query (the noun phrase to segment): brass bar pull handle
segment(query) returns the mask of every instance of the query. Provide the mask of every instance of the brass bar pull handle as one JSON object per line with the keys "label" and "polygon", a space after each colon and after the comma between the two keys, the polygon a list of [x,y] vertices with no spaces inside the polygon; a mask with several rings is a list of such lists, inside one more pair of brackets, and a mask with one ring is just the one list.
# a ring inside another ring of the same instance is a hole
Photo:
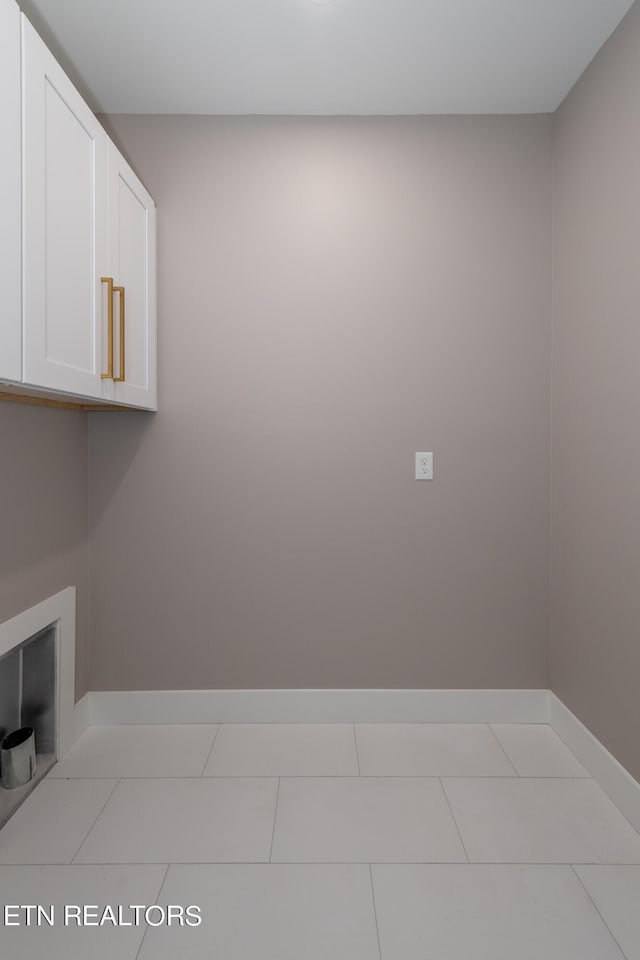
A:
{"label": "brass bar pull handle", "polygon": [[113,378],[115,382],[125,382],[125,290],[124,286],[114,286],[113,290],[119,294],[120,303],[119,330],[119,376]]}
{"label": "brass bar pull handle", "polygon": [[114,310],[113,301],[114,282],[112,277],[101,277],[101,283],[107,283],[108,295],[107,320],[108,325],[107,338],[107,373],[101,373],[101,379],[113,379],[113,314]]}

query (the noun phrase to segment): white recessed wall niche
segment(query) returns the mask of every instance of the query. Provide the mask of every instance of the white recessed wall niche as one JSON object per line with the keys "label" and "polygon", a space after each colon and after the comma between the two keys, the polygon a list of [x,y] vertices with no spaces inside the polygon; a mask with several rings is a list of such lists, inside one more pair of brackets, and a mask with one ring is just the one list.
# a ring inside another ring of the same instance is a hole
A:
{"label": "white recessed wall niche", "polygon": [[76,594],[75,587],[68,587],[0,625],[0,664],[3,680],[3,736],[12,731],[8,728],[27,724],[36,730],[36,749],[38,753],[38,767],[33,784],[14,790],[0,790],[0,824],[22,801],[55,760],[62,758],[68,751],[76,737],[75,702],[75,626]]}

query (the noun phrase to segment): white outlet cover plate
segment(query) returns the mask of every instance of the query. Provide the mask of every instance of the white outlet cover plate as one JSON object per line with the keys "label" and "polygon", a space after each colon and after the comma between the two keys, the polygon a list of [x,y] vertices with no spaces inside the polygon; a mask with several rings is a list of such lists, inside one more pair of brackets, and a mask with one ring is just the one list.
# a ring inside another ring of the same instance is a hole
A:
{"label": "white outlet cover plate", "polygon": [[433,480],[433,452],[418,452],[415,459],[416,475],[416,480]]}

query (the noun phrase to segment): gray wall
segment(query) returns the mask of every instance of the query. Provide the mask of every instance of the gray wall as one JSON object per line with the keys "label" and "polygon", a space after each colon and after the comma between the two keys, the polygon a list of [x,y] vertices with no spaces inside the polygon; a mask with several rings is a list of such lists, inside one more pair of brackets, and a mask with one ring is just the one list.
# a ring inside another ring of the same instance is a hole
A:
{"label": "gray wall", "polygon": [[[160,412],[156,415],[90,415],[91,630],[90,685],[91,689],[306,687],[547,687],[548,642],[551,121],[547,118],[237,119],[182,117],[118,117],[107,123],[147,183],[159,206]],[[435,482],[415,483],[414,451],[435,450]]]}
{"label": "gray wall", "polygon": [[2,507],[0,530],[0,623],[70,585],[77,587],[77,616],[76,697],[82,696],[87,689],[87,665],[86,656],[88,607],[87,584],[87,419],[84,413],[0,402],[0,500]]}
{"label": "gray wall", "polygon": [[635,777],[640,777],[640,526],[640,53],[640,5],[636,4],[556,115],[553,426],[552,688]]}

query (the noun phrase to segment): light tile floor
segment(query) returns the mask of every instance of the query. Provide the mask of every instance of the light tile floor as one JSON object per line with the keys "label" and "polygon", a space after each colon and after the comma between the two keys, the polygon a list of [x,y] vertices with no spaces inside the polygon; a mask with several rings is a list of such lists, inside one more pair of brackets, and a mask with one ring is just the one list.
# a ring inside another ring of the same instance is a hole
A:
{"label": "light tile floor", "polygon": [[[57,926],[6,926],[0,916],[0,957],[7,960],[77,960],[161,960],[178,957],[207,960],[428,960],[640,960],[640,837],[547,725],[389,724],[246,724],[90,728],[69,754],[38,787],[0,833],[0,904],[54,904]],[[126,907],[133,905],[200,906],[202,925],[63,926],[63,904]]]}

